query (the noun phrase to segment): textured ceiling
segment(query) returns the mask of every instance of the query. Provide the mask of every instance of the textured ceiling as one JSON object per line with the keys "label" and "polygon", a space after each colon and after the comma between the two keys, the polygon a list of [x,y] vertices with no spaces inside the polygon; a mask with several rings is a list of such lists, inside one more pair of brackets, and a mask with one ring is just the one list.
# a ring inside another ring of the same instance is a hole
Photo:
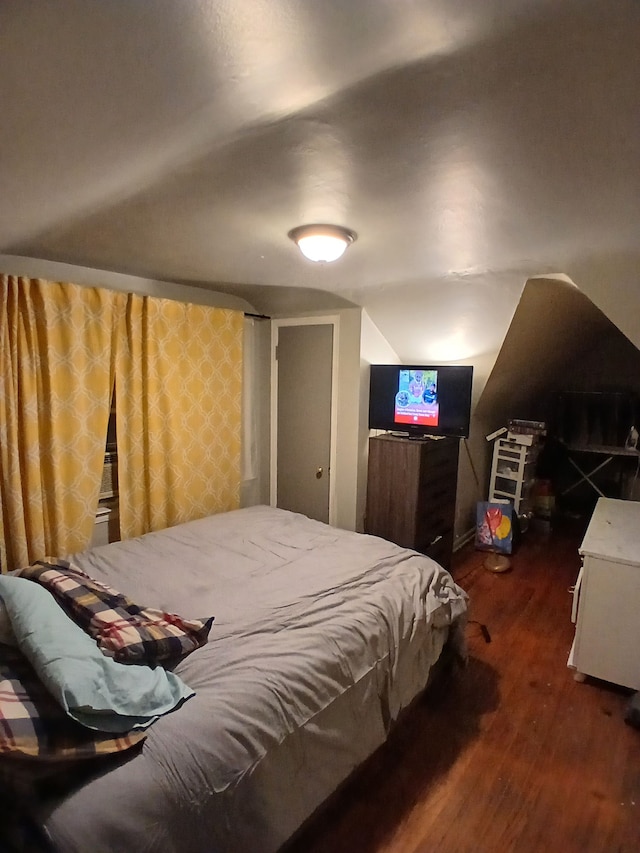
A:
{"label": "textured ceiling", "polygon": [[[0,78],[0,251],[235,291],[264,311],[286,306],[364,305],[399,353],[416,356],[425,336],[419,325],[410,330],[395,293],[433,316],[435,293],[459,314],[458,338],[497,312],[507,325],[528,276],[559,270],[587,282],[597,296],[605,270],[613,270],[599,303],[616,313],[616,287],[629,287],[631,275],[640,268],[640,4],[634,0],[192,0],[41,3],[24,0],[0,5],[0,41],[3,69]],[[344,224],[358,232],[358,240],[337,264],[317,266],[303,259],[286,236],[291,227],[313,220]],[[495,349],[480,327],[459,359]],[[433,358],[455,339],[450,331],[429,349]],[[637,303],[626,294],[620,323]]]}

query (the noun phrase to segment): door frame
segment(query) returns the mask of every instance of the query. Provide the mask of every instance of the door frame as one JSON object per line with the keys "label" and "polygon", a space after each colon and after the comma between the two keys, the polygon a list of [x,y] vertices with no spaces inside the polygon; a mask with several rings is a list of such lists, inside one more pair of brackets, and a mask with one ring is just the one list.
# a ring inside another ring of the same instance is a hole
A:
{"label": "door frame", "polygon": [[270,420],[271,424],[270,437],[270,506],[277,507],[277,479],[278,461],[277,457],[278,435],[278,367],[276,355],[280,326],[330,325],[333,327],[331,377],[330,461],[329,466],[329,499],[328,516],[330,525],[334,525],[336,509],[335,490],[337,415],[338,391],[339,315],[319,315],[315,316],[280,319],[271,319],[271,375]]}

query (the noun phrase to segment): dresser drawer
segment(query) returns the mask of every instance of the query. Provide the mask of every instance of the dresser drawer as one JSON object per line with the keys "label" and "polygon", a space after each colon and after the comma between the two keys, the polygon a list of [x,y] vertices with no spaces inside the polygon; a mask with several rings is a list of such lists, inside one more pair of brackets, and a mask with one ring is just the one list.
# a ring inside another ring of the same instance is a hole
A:
{"label": "dresser drawer", "polygon": [[438,510],[441,505],[446,505],[455,504],[456,494],[456,478],[449,476],[425,485],[419,490],[419,504],[422,516]]}
{"label": "dresser drawer", "polygon": [[453,548],[453,530],[438,537],[430,544],[418,550],[422,553],[434,560],[448,570],[450,569],[451,556]]}

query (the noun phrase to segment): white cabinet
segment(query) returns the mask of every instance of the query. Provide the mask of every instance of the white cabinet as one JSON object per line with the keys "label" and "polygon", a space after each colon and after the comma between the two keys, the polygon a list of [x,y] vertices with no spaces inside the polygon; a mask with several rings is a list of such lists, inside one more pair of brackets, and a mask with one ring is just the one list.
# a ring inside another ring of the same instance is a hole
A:
{"label": "white cabinet", "polygon": [[531,492],[534,481],[535,467],[539,446],[516,442],[515,440],[498,438],[494,445],[489,494],[489,501],[498,502],[510,501],[519,515],[529,512],[531,508]]}
{"label": "white cabinet", "polygon": [[579,551],[582,557],[583,564],[575,586],[572,618],[576,625],[575,639],[567,664],[576,670],[577,677],[588,675],[635,690],[640,690],[640,502],[601,498],[598,501]]}

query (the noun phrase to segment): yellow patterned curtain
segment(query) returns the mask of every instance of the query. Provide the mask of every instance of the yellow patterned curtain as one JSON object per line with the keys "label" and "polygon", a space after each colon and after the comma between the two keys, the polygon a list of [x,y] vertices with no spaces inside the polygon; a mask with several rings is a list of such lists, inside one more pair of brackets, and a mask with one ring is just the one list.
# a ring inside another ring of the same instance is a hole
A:
{"label": "yellow patterned curtain", "polygon": [[132,294],[128,298],[126,312],[126,333],[120,343],[116,366],[117,425],[119,502],[121,537],[126,538],[239,507],[240,471],[243,313]]}
{"label": "yellow patterned curtain", "polygon": [[62,555],[86,548],[91,538],[100,487],[114,370],[113,356],[118,315],[123,309],[124,295],[100,289],[1,275],[0,354],[0,554],[3,570],[21,567],[47,555]]}

